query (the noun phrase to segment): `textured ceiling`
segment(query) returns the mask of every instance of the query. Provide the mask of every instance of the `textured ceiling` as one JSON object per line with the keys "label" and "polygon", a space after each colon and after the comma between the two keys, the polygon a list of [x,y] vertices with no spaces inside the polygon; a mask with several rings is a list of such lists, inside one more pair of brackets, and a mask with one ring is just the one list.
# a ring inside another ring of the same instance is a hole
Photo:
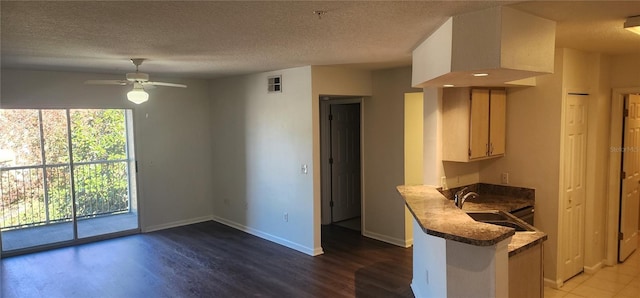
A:
{"label": "textured ceiling", "polygon": [[514,4],[513,7],[557,22],[556,35],[556,47],[565,47],[583,50],[589,52],[607,53],[612,55],[634,53],[640,53],[640,35],[634,34],[623,28],[623,24],[626,18],[630,16],[640,15],[640,1],[537,1]]}
{"label": "textured ceiling", "polygon": [[[350,65],[372,69],[410,64],[412,50],[450,16],[498,5],[508,5],[517,1],[258,1],[189,1],[1,1],[1,62],[3,68],[81,71],[87,72],[122,73],[134,69],[128,59],[134,57],[148,58],[140,70],[154,74],[207,78],[279,69],[307,65]],[[516,8],[558,21],[557,45],[587,50],[618,54],[640,52],[640,37],[621,29],[625,16],[640,15],[640,2],[542,2],[536,1],[529,3],[514,3]],[[313,14],[314,9],[328,11],[321,18]]]}

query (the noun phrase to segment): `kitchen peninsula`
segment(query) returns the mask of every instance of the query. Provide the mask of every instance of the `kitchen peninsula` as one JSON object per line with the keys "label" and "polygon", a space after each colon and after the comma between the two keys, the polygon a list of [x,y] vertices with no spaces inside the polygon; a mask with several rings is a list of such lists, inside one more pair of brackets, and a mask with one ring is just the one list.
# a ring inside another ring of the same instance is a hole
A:
{"label": "kitchen peninsula", "polygon": [[[398,186],[397,190],[401,194],[414,218],[413,223],[414,244],[413,259],[413,279],[411,287],[417,297],[507,297],[515,293],[516,287],[510,290],[509,284],[521,284],[524,277],[528,283],[541,290],[542,260],[542,242],[547,238],[546,234],[531,227],[531,231],[517,232],[511,228],[475,221],[464,211],[456,207],[452,201],[445,198],[435,187],[420,185],[416,186]],[[511,262],[517,262],[519,266],[510,272]],[[518,276],[523,274],[529,275],[533,272],[537,280],[532,280],[531,276]],[[541,291],[533,291],[532,296],[540,295]]]}

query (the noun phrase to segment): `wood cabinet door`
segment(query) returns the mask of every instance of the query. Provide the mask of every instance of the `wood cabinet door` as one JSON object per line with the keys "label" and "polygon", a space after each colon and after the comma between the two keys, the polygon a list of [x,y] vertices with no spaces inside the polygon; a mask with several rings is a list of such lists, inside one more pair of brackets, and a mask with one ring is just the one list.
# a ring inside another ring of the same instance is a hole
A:
{"label": "wood cabinet door", "polygon": [[442,157],[444,161],[469,162],[470,116],[470,88],[444,88],[443,92],[442,109]]}
{"label": "wood cabinet door", "polygon": [[469,155],[469,159],[473,159],[486,157],[488,152],[489,128],[489,117],[490,97],[490,93],[489,89],[471,89],[470,125],[469,148],[470,150]]}
{"label": "wood cabinet door", "polygon": [[490,91],[490,113],[489,117],[490,121],[489,128],[489,156],[502,155],[505,153],[505,137],[506,115],[506,91],[494,89]]}

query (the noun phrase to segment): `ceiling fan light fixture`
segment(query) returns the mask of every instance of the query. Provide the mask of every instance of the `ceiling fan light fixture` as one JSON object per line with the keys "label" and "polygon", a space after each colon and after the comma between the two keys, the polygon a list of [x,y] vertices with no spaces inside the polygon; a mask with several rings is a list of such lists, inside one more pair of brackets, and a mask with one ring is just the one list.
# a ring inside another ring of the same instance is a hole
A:
{"label": "ceiling fan light fixture", "polygon": [[149,95],[141,86],[134,86],[133,90],[129,91],[127,95],[128,100],[136,104],[140,104],[145,102],[148,101]]}
{"label": "ceiling fan light fixture", "polygon": [[640,35],[640,16],[633,16],[627,18],[624,24],[624,28],[632,32]]}

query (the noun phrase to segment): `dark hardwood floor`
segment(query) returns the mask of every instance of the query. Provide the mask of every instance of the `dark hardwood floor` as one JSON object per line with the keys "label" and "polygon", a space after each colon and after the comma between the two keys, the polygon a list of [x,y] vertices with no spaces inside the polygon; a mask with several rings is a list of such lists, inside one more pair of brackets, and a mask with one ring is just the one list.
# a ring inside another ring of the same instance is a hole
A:
{"label": "dark hardwood floor", "polygon": [[324,255],[312,257],[214,222],[207,222],[156,232],[125,237],[88,244],[2,259],[0,269],[0,297],[370,297],[413,297],[410,287],[412,272],[412,250],[398,247],[363,237],[357,232],[336,226],[327,226],[322,229]]}

